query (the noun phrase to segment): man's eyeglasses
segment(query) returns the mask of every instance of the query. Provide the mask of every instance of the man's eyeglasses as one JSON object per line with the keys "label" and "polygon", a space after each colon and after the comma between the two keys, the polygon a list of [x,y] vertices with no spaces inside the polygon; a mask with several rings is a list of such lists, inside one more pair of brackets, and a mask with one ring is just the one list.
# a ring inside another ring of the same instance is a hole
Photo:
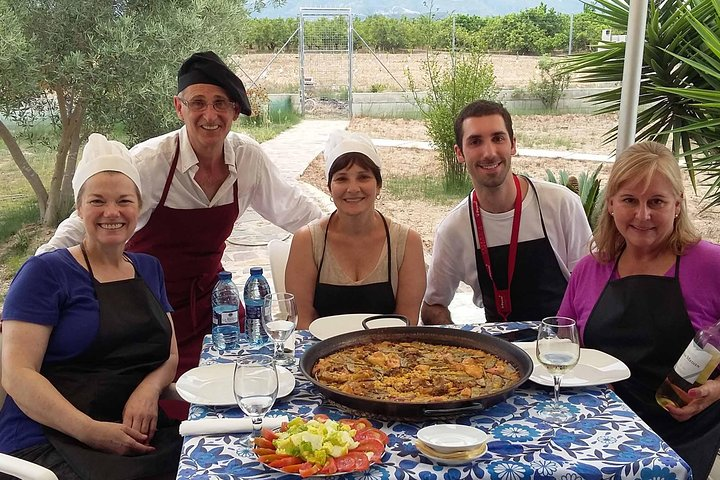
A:
{"label": "man's eyeglasses", "polygon": [[218,112],[226,112],[234,109],[235,105],[235,102],[228,100],[223,99],[221,100],[216,100],[210,103],[209,103],[204,100],[190,100],[188,101],[182,98],[178,97],[181,103],[188,107],[191,111],[196,112],[200,112],[205,110],[210,105],[212,105],[213,109]]}

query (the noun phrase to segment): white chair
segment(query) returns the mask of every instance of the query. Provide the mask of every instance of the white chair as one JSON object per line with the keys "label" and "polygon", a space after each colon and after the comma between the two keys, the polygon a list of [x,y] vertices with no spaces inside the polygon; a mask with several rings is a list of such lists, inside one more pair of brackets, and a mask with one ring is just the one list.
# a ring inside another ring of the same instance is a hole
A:
{"label": "white chair", "polygon": [[[39,465],[8,455],[0,453],[0,473],[8,474],[23,480],[58,480],[57,476],[50,470]],[[2,335],[0,332],[0,409],[6,399],[6,393],[2,387],[1,381],[2,375],[2,367],[1,363],[2,355]]]}
{"label": "white chair", "polygon": [[51,470],[27,461],[4,454],[0,453],[0,473],[8,474],[23,480],[58,480],[58,478]]}
{"label": "white chair", "polygon": [[273,239],[268,244],[268,251],[270,262],[272,280],[275,292],[285,292],[285,271],[290,249],[290,244],[281,240]]}

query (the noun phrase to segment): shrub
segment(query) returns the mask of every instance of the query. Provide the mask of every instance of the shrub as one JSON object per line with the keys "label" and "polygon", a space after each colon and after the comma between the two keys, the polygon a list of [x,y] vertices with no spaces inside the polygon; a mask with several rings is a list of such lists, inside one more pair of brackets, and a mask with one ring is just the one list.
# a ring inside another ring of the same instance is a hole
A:
{"label": "shrub", "polygon": [[428,133],[439,154],[443,167],[445,190],[449,191],[464,187],[467,183],[464,165],[457,162],[454,150],[455,138],[453,125],[456,117],[462,108],[471,101],[482,99],[494,100],[498,92],[492,64],[480,53],[460,53],[452,55],[450,67],[442,67],[437,58],[437,54],[429,53],[423,64],[425,95],[420,92],[420,86],[406,69],[409,86],[414,98],[421,110]]}
{"label": "shrub", "polygon": [[598,176],[603,166],[601,163],[593,172],[583,171],[577,177],[569,175],[566,171],[560,170],[557,176],[550,170],[546,170],[547,180],[554,183],[560,184],[565,186],[575,193],[579,195],[589,224],[594,229],[596,223],[599,210],[597,207],[601,205],[605,190],[600,187],[601,183]]}
{"label": "shrub", "polygon": [[540,99],[545,107],[552,110],[556,109],[560,98],[569,84],[571,74],[562,72],[559,63],[554,61],[548,56],[542,56],[538,63],[538,68],[540,71],[540,80],[536,81],[530,81],[528,87],[528,92],[532,95]]}
{"label": "shrub", "polygon": [[253,86],[248,88],[246,92],[251,108],[250,119],[252,123],[259,125],[271,122],[270,121],[269,109],[270,103],[269,96],[264,88],[260,86]]}

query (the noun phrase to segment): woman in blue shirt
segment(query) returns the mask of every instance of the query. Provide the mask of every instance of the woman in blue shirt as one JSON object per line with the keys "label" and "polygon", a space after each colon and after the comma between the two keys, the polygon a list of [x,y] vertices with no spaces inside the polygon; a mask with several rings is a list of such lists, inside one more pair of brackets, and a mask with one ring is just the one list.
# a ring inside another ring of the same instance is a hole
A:
{"label": "woman in blue shirt", "polygon": [[153,256],[124,253],[125,242],[133,234],[142,202],[139,176],[125,147],[98,134],[91,135],[73,179],[76,207],[87,232],[80,245],[30,258],[20,269],[10,287],[3,309],[3,386],[9,394],[0,412],[0,451],[50,468],[61,478],[137,479],[146,477],[175,478],[181,442],[176,425],[169,422],[157,405],[162,391],[172,382],[177,366],[177,349],[160,264]]}

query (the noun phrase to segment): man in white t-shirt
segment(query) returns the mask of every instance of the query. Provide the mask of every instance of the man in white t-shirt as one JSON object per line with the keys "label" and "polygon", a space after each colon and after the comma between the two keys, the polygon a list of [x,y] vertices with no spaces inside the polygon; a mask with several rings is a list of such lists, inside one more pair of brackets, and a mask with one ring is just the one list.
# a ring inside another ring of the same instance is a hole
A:
{"label": "man in white t-shirt", "polygon": [[579,197],[564,186],[514,175],[511,169],[511,158],[517,151],[510,113],[499,103],[481,100],[467,104],[455,120],[456,155],[459,162],[464,163],[475,189],[438,225],[421,316],[424,324],[448,324],[453,322],[448,307],[461,280],[473,288],[473,301],[479,307],[484,306],[487,321],[514,321],[537,320],[556,313],[564,295],[570,273],[578,261],[587,254],[591,232]]}

